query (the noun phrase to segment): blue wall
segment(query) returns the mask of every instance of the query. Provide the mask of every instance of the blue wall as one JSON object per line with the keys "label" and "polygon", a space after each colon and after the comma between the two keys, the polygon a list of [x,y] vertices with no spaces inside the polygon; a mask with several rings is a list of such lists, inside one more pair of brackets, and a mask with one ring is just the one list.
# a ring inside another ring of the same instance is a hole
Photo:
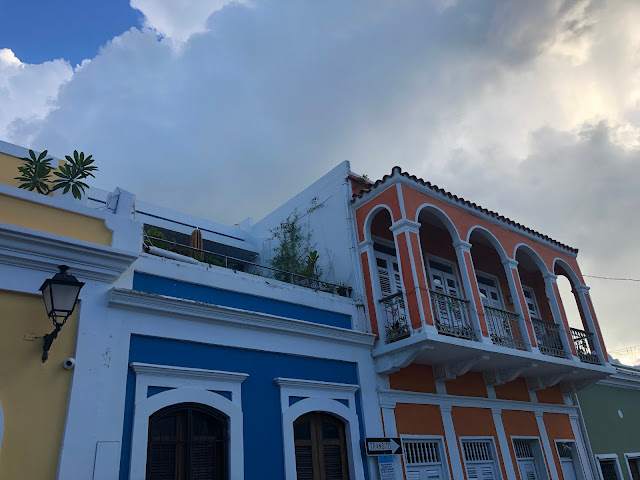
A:
{"label": "blue wall", "polygon": [[[200,368],[245,373],[250,375],[242,384],[242,404],[244,423],[245,478],[249,480],[284,479],[284,459],[283,455],[280,392],[274,381],[277,377],[297,378],[331,382],[358,384],[357,364],[353,363],[252,350],[133,335],[131,339],[129,361],[134,362]],[[121,480],[128,479],[135,386],[135,373],[128,371],[120,476]],[[356,408],[358,416],[362,419],[359,393],[356,393]],[[369,479],[365,455],[361,448],[365,477]],[[364,438],[363,428],[360,424],[360,436]]]}
{"label": "blue wall", "polygon": [[286,302],[199,285],[162,277],[136,272],[133,281],[133,289],[138,291],[192,300],[210,304],[232,307],[317,323],[344,328],[352,328],[351,316],[347,315]]}

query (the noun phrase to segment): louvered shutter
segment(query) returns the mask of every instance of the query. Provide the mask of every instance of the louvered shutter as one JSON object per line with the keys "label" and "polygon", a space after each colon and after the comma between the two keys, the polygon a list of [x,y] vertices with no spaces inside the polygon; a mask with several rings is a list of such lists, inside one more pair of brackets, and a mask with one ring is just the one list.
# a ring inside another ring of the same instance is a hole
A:
{"label": "louvered shutter", "polygon": [[407,480],[423,480],[420,475],[420,471],[416,469],[409,469],[407,468],[406,472],[407,476]]}
{"label": "louvered shutter", "polygon": [[534,462],[532,459],[525,459],[521,460],[518,460],[518,466],[521,480],[537,480],[537,474]]}
{"label": "louvered shutter", "polygon": [[307,446],[295,446],[296,465],[297,479],[300,480],[314,480],[313,471],[312,448],[310,444]]}
{"label": "louvered shutter", "polygon": [[324,457],[325,479],[328,480],[342,480],[343,478],[342,474],[343,470],[342,459],[342,445],[330,445],[324,444]]}

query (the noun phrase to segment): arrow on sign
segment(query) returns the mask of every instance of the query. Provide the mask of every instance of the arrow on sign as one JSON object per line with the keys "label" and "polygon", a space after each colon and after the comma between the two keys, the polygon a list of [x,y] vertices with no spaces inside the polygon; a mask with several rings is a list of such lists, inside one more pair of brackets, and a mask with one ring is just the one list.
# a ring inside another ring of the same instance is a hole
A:
{"label": "arrow on sign", "polygon": [[390,438],[386,437],[384,438],[366,438],[365,440],[367,455],[374,456],[396,454],[402,454],[402,443],[400,438]]}

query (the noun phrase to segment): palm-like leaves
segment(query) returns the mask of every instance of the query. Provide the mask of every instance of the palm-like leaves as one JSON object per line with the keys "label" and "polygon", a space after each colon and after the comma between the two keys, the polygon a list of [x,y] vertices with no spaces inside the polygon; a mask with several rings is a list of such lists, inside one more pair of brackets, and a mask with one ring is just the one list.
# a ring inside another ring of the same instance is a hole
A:
{"label": "palm-like leaves", "polygon": [[95,177],[92,172],[98,170],[98,167],[92,165],[95,161],[90,154],[86,158],[83,152],[78,153],[77,150],[74,150],[73,157],[66,155],[67,164],[60,166],[59,170],[54,171],[54,175],[58,177],[54,182],[54,186],[52,190],[63,188],[63,193],[67,194],[70,188],[74,197],[80,199],[88,185],[81,181],[89,177]]}
{"label": "palm-like leaves", "polygon": [[26,189],[31,191],[36,190],[38,193],[45,194],[49,193],[49,176],[52,170],[51,162],[53,158],[47,156],[47,150],[44,150],[37,158],[33,150],[29,150],[29,157],[20,158],[26,163],[18,168],[21,175],[14,179],[20,181],[19,188]]}
{"label": "palm-like leaves", "polygon": [[[85,157],[83,152],[73,151],[73,157],[65,156],[67,162],[56,170],[51,166],[52,158],[47,156],[47,150],[43,151],[37,158],[33,151],[29,150],[29,157],[21,158],[26,163],[18,168],[21,174],[16,180],[20,181],[19,188],[30,190],[35,190],[39,193],[46,194],[59,189],[63,189],[63,193],[68,193],[70,189],[75,199],[80,199],[88,185],[81,180],[94,176],[93,172],[99,169],[93,165],[94,161],[91,155]],[[49,177],[52,171],[56,178],[51,186]]]}

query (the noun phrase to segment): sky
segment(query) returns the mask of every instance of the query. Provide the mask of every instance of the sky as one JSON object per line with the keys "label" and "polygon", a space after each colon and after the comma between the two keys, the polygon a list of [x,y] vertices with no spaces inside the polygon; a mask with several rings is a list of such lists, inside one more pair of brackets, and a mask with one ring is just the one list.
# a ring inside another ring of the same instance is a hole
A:
{"label": "sky", "polygon": [[[20,2],[0,2],[0,139],[62,157],[77,148],[95,156],[100,170],[93,185],[112,191],[117,185],[148,201],[231,225],[247,217],[260,218],[343,161],[349,159],[353,171],[377,180],[396,166],[578,249],[583,274],[640,279],[640,222],[640,3],[633,0],[437,0],[300,2],[292,0],[141,0],[100,2],[24,0]],[[586,278],[608,346],[613,351],[640,344],[639,314],[633,301],[640,295],[640,283]]]}

